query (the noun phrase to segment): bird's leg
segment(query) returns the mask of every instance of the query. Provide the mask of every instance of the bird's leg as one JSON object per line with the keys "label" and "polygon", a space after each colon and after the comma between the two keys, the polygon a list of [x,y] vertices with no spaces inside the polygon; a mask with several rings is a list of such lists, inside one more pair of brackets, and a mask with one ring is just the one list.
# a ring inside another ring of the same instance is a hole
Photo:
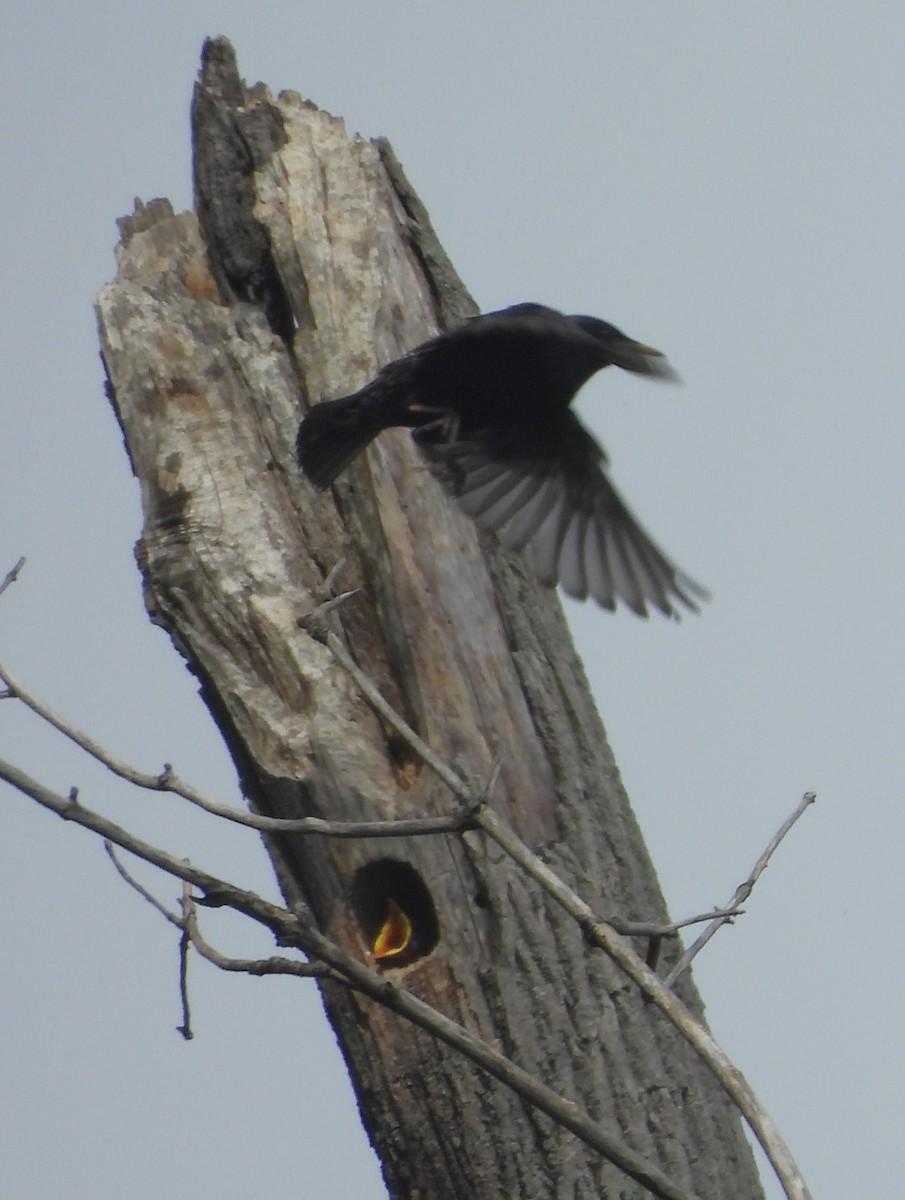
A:
{"label": "bird's leg", "polygon": [[418,425],[417,432],[420,440],[424,440],[428,442],[452,442],[458,440],[460,420],[459,415],[452,410],[417,404],[412,404],[407,407],[410,413],[436,417],[436,420],[430,420]]}

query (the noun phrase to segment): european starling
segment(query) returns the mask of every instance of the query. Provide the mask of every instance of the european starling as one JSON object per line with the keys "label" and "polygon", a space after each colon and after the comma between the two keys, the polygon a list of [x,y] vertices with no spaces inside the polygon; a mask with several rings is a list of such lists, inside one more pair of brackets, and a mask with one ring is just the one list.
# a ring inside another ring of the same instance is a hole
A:
{"label": "european starling", "polygon": [[679,378],[659,351],[630,339],[613,326],[590,316],[564,314],[530,302],[476,317],[451,332],[433,338],[382,369],[373,380],[355,394],[317,404],[301,422],[296,450],[302,471],[317,487],[326,488],[383,429],[407,426],[448,489],[482,529],[494,531],[509,550],[521,550],[531,542],[537,577],[548,586],[560,582],[567,593],[582,600],[590,595],[611,611],[620,599],[638,616],[647,616],[647,604],[677,618],[676,600],[695,612],[707,593],[664,555],[637,522],[605,474],[606,454],[569,408],[578,390],[597,371],[610,365],[665,381]]}

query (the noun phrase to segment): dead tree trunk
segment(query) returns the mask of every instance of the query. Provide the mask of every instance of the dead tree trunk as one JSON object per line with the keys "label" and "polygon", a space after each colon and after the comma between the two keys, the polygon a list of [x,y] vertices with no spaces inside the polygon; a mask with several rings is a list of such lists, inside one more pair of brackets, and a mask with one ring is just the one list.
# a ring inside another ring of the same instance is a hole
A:
{"label": "dead tree trunk", "polygon": [[[358,820],[451,812],[453,797],[375,715],[322,643],[298,623],[325,599],[324,578],[343,560],[337,588],[361,590],[330,619],[360,666],[433,749],[479,787],[502,764],[491,804],[599,913],[665,921],[664,903],[554,595],[535,585],[518,560],[483,542],[423,468],[406,433],[389,434],[327,494],[317,494],[296,475],[292,442],[305,403],[359,388],[382,364],[475,310],[387,145],[348,137],[341,121],[286,93],[278,99],[243,89],[228,42],[207,44],[193,112],[197,212],[174,216],[164,201],[123,220],[117,279],[99,297],[99,321],[110,390],[144,502],[144,527],[138,551],[150,616],[167,630],[193,671],[236,762],[246,797],[263,814]],[[750,1154],[729,1100],[681,1037],[602,954],[590,951],[576,926],[479,833],[386,841],[339,841],[283,836],[268,842],[287,899],[305,898],[322,930],[364,959],[393,898],[412,919],[410,961],[391,976],[576,1102],[701,1198],[762,1196]],[[446,1047],[371,1002],[328,983],[322,992],[393,1198],[637,1197],[644,1189]],[[690,983],[683,998],[700,1011]]]}

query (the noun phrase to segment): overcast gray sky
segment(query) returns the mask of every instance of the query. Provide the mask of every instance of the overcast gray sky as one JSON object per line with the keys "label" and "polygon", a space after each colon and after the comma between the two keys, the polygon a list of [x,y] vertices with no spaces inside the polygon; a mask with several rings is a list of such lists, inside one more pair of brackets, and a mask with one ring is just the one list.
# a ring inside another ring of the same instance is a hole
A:
{"label": "overcast gray sky", "polygon": [[[131,549],[140,529],[137,491],[103,392],[91,302],[114,269],[115,222],[137,196],[191,203],[188,108],[203,36],[224,33],[234,41],[245,78],[300,91],[365,135],[389,135],[464,280],[485,310],[528,299],[603,317],[667,352],[687,383],[681,391],[609,376],[587,386],[580,411],[607,444],[617,483],[659,541],[715,594],[704,615],[675,624],[566,603],[577,641],[672,911],[679,916],[725,901],[805,789],[820,797],[765,874],[744,918],[713,942],[695,968],[713,1029],[779,1123],[818,1198],[900,1195],[904,968],[895,921],[903,906],[903,645],[900,598],[905,590],[902,369],[905,183],[905,5],[889,2],[502,3],[171,3],[6,4],[0,20],[3,284],[0,290],[0,576],[23,553],[27,571],[0,601],[0,658],[44,697],[136,765],[154,771],[167,761],[205,790],[234,798],[233,772],[180,659],[144,615]],[[313,984],[236,978],[193,965],[195,1042],[181,1042],[173,932],[114,876],[98,842],[3,788],[0,845],[0,1193],[16,1200],[140,1200],[300,1195],[380,1200],[383,1188]],[[85,800],[178,852],[277,897],[264,854],[253,836],[192,815],[168,798],[130,795],[7,701],[0,706],[0,753],[60,790],[78,784]],[[254,955],[270,946],[221,913],[208,926],[225,950]]]}

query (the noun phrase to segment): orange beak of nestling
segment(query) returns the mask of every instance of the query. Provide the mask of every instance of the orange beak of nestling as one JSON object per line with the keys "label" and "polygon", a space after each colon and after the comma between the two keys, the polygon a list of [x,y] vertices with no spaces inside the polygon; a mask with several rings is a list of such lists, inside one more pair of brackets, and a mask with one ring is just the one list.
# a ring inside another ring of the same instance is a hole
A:
{"label": "orange beak of nestling", "polygon": [[372,958],[378,963],[390,961],[390,965],[403,965],[412,955],[412,925],[408,916],[393,899],[388,899],[385,919],[374,939],[371,949]]}

